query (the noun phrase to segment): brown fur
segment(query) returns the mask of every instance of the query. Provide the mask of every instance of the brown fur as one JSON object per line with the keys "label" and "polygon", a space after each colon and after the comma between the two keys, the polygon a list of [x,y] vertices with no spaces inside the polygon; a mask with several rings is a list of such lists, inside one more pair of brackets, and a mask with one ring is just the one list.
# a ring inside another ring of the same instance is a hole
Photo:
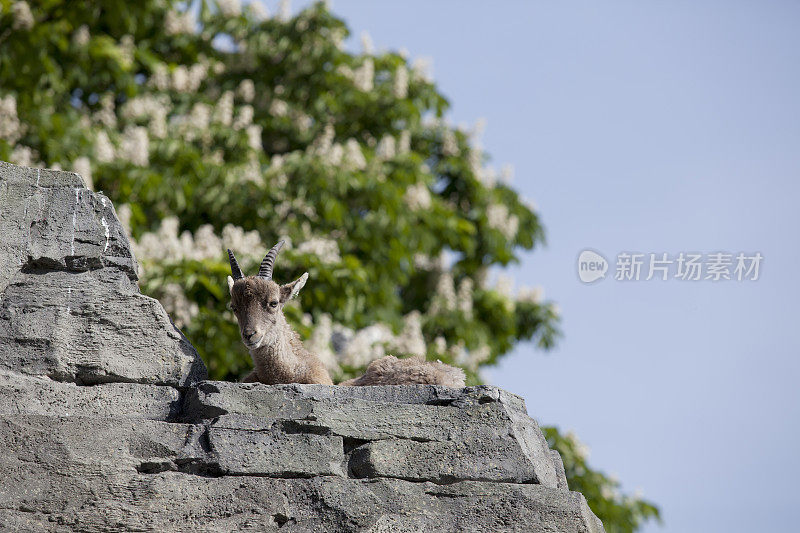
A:
{"label": "brown fur", "polygon": [[[293,282],[281,285],[266,277],[250,276],[234,280],[228,276],[228,282],[232,309],[236,315],[242,340],[250,352],[254,365],[254,370],[244,378],[242,382],[259,382],[267,384],[299,383],[333,385],[330,375],[321,360],[314,354],[306,350],[297,334],[286,321],[283,312],[283,307],[287,301],[296,296],[308,277],[307,273]],[[430,384],[452,387],[464,387],[464,371],[438,362],[428,362],[422,357],[399,359],[393,356],[387,356],[370,363],[364,376],[343,382],[344,386]],[[238,266],[232,258],[232,266],[239,273]]]}
{"label": "brown fur", "polygon": [[229,280],[231,304],[238,321],[242,340],[250,352],[255,368],[243,381],[248,382],[259,382],[267,384],[296,383],[315,383],[332,385],[333,383],[325,367],[318,357],[306,350],[296,333],[286,321],[282,311],[283,306],[291,297],[296,284],[304,284],[305,278],[280,286],[272,280],[251,276],[234,281]]}
{"label": "brown fur", "polygon": [[465,387],[465,376],[462,369],[446,365],[440,361],[430,362],[419,356],[403,359],[399,359],[393,356],[387,356],[370,363],[364,375],[360,377],[342,382],[340,385],[347,386],[387,385],[406,384],[429,384],[458,388]]}

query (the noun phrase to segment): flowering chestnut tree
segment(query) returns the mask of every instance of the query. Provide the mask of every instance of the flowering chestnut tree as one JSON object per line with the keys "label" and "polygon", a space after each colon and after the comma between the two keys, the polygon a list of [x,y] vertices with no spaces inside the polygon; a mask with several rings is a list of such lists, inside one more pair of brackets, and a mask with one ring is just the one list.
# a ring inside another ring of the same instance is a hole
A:
{"label": "flowering chestnut tree", "polygon": [[[285,313],[311,349],[321,356],[336,380],[351,377],[385,353],[420,354],[465,368],[470,383],[480,382],[480,366],[493,364],[520,341],[532,340],[546,350],[558,337],[556,305],[542,299],[540,289],[514,288],[506,278],[489,284],[488,270],[516,261],[518,252],[543,242],[543,230],[535,211],[489,166],[479,144],[479,128],[455,128],[444,119],[448,106],[422,62],[411,62],[401,52],[374,53],[368,40],[359,55],[342,48],[348,28],[321,3],[292,15],[285,1],[273,17],[257,1],[243,7],[238,0],[183,2],[168,0],[69,2],[53,0],[38,2],[0,0],[0,158],[24,165],[74,169],[96,190],[103,190],[115,203],[139,261],[142,291],[158,298],[200,353],[214,379],[238,379],[251,365],[227,302],[227,248],[234,249],[246,273],[253,273],[267,249],[280,239],[287,241],[275,267],[277,280],[293,280],[308,270],[310,282]],[[626,527],[605,523],[609,531],[632,531],[655,510],[598,490],[597,495],[630,511]]]}

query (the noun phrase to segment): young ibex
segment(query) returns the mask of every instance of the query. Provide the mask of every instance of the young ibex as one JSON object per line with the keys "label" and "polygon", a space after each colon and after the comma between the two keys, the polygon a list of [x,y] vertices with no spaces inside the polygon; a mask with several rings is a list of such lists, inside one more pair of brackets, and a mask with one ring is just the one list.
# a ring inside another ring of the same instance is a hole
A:
{"label": "young ibex", "polygon": [[[322,361],[314,354],[305,349],[298,335],[287,322],[282,311],[284,304],[296,296],[307,281],[308,272],[289,284],[279,285],[272,280],[273,264],[285,241],[279,241],[268,253],[263,260],[256,276],[244,276],[232,251],[228,250],[232,275],[227,278],[231,301],[231,307],[237,318],[242,340],[250,352],[255,368],[243,381],[270,384],[297,383],[333,385],[332,380]],[[420,357],[400,360],[391,355],[370,363],[364,376],[341,383],[350,386],[373,385],[433,384],[454,387],[463,387],[465,378],[462,370],[438,362],[428,362]]]}

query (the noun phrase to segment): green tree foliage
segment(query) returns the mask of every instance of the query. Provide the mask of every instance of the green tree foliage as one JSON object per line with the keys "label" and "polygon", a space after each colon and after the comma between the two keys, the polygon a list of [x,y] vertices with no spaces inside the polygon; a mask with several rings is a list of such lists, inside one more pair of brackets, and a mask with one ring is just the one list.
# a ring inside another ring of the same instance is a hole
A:
{"label": "green tree foliage", "polygon": [[[386,353],[420,354],[464,367],[472,384],[479,383],[479,367],[495,363],[521,340],[532,340],[546,350],[558,336],[556,307],[533,289],[512,290],[508,282],[487,283],[488,270],[517,261],[517,253],[543,242],[543,229],[535,212],[488,167],[473,130],[451,127],[444,118],[448,105],[421,64],[411,64],[401,52],[351,54],[341,46],[349,29],[321,3],[293,15],[283,12],[269,18],[257,2],[244,7],[236,0],[185,3],[166,0],[70,2],[55,0],[32,2],[0,0],[0,158],[20,164],[74,169],[113,199],[139,259],[142,291],[159,298],[204,359],[214,379],[238,379],[251,366],[227,303],[225,247],[233,248],[246,272],[252,273],[268,248],[280,238],[288,241],[276,265],[276,280],[289,281],[308,271],[311,277],[298,302],[285,308],[288,318],[339,380],[355,375],[371,360]],[[602,495],[609,479],[579,474],[565,452],[571,477],[604,520],[626,520],[632,529],[657,511],[642,500],[614,500]]]}

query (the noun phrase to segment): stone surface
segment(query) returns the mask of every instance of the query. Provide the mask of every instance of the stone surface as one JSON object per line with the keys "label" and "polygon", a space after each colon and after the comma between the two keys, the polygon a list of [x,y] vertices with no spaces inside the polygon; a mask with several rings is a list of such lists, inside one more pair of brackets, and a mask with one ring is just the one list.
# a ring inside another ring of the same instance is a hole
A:
{"label": "stone surface", "polygon": [[159,420],[171,420],[178,416],[181,407],[180,394],[176,388],[168,386],[159,386],[128,383],[111,383],[87,387],[69,383],[57,382],[45,377],[35,377],[9,372],[0,372],[0,415],[36,414],[58,416],[93,416],[106,417],[113,416]]}
{"label": "stone surface", "polygon": [[172,323],[164,310],[156,300],[140,294],[136,282],[136,263],[124,232],[108,199],[85,188],[80,177],[73,173],[24,168],[0,162],[0,347],[0,369],[82,384],[113,382],[131,382],[185,386],[205,377],[205,369],[192,346]]}
{"label": "stone surface", "polygon": [[520,483],[537,483],[536,463],[517,451],[513,443],[508,440],[457,440],[442,442],[425,442],[392,439],[369,442],[353,450],[350,467],[355,476],[360,478],[389,477],[417,481],[429,481],[442,484],[465,480],[490,481]]}
{"label": "stone surface", "polygon": [[569,491],[560,456],[548,447],[535,421],[528,416],[522,398],[493,387],[454,389],[424,385],[368,387],[244,384],[203,381],[206,370],[189,343],[173,325],[159,303],[138,293],[135,261],[111,204],[102,195],[86,190],[77,174],[0,165],[0,450],[0,530],[17,531],[357,531],[380,532],[456,531],[534,531],[596,533],[604,530],[580,494]]}
{"label": "stone surface", "polygon": [[354,471],[359,478],[377,476],[440,482],[456,479],[506,481],[540,484],[558,488],[560,457],[557,465],[536,422],[527,415],[522,398],[488,387],[474,387],[455,389],[431,386],[329,387],[317,385],[273,385],[202,382],[187,394],[185,414],[194,421],[213,418],[215,427],[239,430],[258,431],[278,426],[287,431],[300,431],[338,435],[352,442],[378,441],[357,450]]}
{"label": "stone surface", "polygon": [[162,472],[150,475],[115,474],[86,478],[49,474],[37,492],[38,501],[20,498],[6,486],[0,487],[0,523],[15,531],[125,532],[202,531],[206,532],[265,531],[313,532],[324,531],[359,532],[529,532],[596,533],[604,530],[578,493],[548,489],[541,486],[467,481],[446,486],[389,479],[363,480],[321,476],[308,479],[283,479],[262,477],[228,476],[217,478],[187,475],[177,472]]}
{"label": "stone surface", "polygon": [[317,475],[332,475],[345,476],[344,463],[343,442],[341,437],[303,433],[287,433],[279,430],[267,431],[240,431],[211,427],[209,431],[209,445],[214,461],[223,474],[254,474],[278,477],[309,477]]}

